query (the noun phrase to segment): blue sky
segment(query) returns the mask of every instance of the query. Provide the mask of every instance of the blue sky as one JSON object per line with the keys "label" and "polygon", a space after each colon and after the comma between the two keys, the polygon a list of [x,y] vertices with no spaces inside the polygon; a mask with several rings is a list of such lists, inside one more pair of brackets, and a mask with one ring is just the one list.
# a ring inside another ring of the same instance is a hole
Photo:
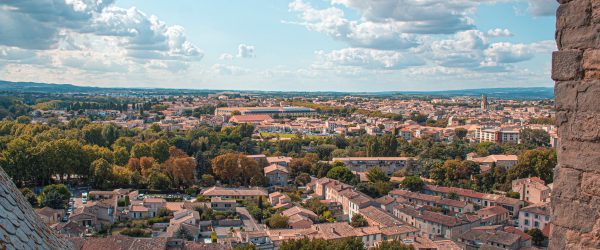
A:
{"label": "blue sky", "polygon": [[207,1],[187,0],[172,1],[162,0],[145,1],[135,0],[4,0],[0,5],[0,25],[0,79],[17,81],[34,81],[98,86],[218,89],[374,91],[397,90],[424,90],[503,87],[552,86],[550,76],[550,52],[556,49],[553,41],[556,1],[552,0],[329,0],[254,0]]}

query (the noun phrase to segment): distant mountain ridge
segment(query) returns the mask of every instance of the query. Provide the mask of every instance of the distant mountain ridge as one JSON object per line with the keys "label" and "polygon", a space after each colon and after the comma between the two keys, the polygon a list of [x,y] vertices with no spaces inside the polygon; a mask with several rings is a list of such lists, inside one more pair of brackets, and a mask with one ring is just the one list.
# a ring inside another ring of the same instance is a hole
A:
{"label": "distant mountain ridge", "polygon": [[0,80],[0,91],[7,92],[39,92],[66,93],[84,93],[107,92],[129,92],[133,91],[148,92],[166,94],[182,93],[189,94],[205,94],[217,93],[227,91],[232,91],[245,93],[268,94],[305,95],[315,96],[322,95],[340,96],[349,95],[382,96],[395,95],[405,95],[441,97],[466,96],[479,96],[485,93],[489,98],[508,99],[554,99],[554,89],[550,87],[499,88],[486,88],[474,89],[452,90],[428,91],[391,91],[369,92],[348,92],[326,91],[316,91],[312,92],[304,91],[270,91],[248,90],[226,90],[204,89],[186,89],[164,88],[129,88],[99,87],[81,86],[70,84],[59,84],[28,82],[13,82]]}

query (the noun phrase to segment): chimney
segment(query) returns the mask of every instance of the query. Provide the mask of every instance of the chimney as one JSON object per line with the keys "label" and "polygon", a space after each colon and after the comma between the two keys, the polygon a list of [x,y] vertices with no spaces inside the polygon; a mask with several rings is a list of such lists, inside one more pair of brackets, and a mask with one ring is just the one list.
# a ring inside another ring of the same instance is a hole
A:
{"label": "chimney", "polygon": [[336,233],[336,231],[334,227],[331,228],[331,233],[337,234]]}

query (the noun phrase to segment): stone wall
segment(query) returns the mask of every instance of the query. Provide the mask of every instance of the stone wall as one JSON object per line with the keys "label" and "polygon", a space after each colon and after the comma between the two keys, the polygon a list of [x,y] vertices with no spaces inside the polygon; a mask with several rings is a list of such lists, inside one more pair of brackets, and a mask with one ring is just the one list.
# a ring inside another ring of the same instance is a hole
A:
{"label": "stone wall", "polygon": [[558,165],[555,171],[552,199],[552,238],[549,249],[600,249],[600,0],[558,0],[560,5],[557,11],[556,30],[556,40],[559,51],[552,53],[552,78],[556,81],[555,88],[556,107],[557,111],[556,120],[560,140],[558,150]]}

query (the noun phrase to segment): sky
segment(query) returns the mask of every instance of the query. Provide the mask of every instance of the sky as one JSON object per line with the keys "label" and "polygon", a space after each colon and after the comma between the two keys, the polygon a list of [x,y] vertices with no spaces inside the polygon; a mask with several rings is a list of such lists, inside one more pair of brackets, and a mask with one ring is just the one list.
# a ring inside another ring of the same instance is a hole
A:
{"label": "sky", "polygon": [[27,81],[107,87],[149,87],[172,88],[297,91],[399,91],[465,89],[476,88],[554,86],[550,76],[551,52],[557,49],[554,39],[556,0],[232,0],[0,0],[0,80]]}

